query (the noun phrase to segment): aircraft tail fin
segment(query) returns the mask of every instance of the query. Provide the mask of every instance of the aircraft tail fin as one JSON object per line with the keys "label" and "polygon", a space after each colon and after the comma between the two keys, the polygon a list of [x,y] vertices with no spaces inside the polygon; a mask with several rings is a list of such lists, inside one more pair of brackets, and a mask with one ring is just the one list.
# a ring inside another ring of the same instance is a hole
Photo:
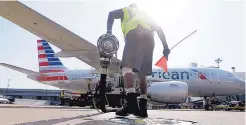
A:
{"label": "aircraft tail fin", "polygon": [[55,57],[55,53],[54,50],[53,50],[48,42],[44,40],[37,40],[38,57],[39,65],[39,72],[42,73],[50,73],[59,72],[63,72],[68,69],[62,64],[62,63],[58,57]]}

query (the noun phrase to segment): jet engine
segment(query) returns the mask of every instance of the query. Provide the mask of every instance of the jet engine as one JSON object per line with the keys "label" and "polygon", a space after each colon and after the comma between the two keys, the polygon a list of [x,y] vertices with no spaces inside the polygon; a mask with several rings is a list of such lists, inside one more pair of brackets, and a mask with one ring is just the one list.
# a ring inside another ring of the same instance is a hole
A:
{"label": "jet engine", "polygon": [[151,101],[159,102],[164,103],[182,103],[186,101],[188,97],[188,87],[187,83],[179,81],[170,81],[166,82],[152,82],[148,88],[148,92],[147,94]]}

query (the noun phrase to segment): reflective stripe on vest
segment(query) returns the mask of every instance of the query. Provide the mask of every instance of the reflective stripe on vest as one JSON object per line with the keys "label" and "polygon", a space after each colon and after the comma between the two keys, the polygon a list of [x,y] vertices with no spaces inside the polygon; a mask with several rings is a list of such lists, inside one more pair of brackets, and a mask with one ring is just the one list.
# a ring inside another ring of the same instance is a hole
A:
{"label": "reflective stripe on vest", "polygon": [[146,15],[138,10],[133,8],[129,8],[131,7],[127,8],[123,8],[123,11],[124,15],[123,19],[121,23],[122,33],[123,31],[124,37],[125,37],[128,32],[132,30],[137,28],[138,25],[140,25],[147,29],[151,31],[153,31],[150,26],[150,23],[146,17]]}

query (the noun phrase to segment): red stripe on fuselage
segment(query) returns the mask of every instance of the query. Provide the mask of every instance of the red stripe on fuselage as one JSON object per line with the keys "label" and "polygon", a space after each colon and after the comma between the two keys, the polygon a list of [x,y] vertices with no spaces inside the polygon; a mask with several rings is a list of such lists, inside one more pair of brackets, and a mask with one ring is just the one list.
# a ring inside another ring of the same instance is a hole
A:
{"label": "red stripe on fuselage", "polygon": [[49,76],[45,77],[37,77],[37,80],[42,81],[51,81],[64,80],[68,80],[67,76]]}
{"label": "red stripe on fuselage", "polygon": [[47,58],[46,54],[40,54],[39,53],[38,58]]}

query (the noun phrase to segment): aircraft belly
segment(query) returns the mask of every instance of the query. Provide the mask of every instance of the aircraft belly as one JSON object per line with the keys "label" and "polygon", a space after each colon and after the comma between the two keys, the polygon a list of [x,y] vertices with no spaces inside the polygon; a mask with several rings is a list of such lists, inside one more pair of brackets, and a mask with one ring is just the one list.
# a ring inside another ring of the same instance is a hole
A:
{"label": "aircraft belly", "polygon": [[[87,82],[83,81],[72,81],[69,83],[55,83],[49,84],[56,87],[57,87],[61,89],[65,89],[67,90],[74,91],[87,92],[88,90],[88,86]],[[93,86],[97,83],[92,83],[91,87],[92,86]]]}
{"label": "aircraft belly", "polygon": [[229,86],[225,84],[220,83],[218,84],[208,82],[198,83],[198,82],[195,84],[189,84],[189,89],[188,87],[189,92],[188,95],[191,96],[197,96],[201,97],[208,96],[213,96],[213,93],[215,96],[226,95],[231,95],[232,93],[232,89],[233,87],[229,85]]}

